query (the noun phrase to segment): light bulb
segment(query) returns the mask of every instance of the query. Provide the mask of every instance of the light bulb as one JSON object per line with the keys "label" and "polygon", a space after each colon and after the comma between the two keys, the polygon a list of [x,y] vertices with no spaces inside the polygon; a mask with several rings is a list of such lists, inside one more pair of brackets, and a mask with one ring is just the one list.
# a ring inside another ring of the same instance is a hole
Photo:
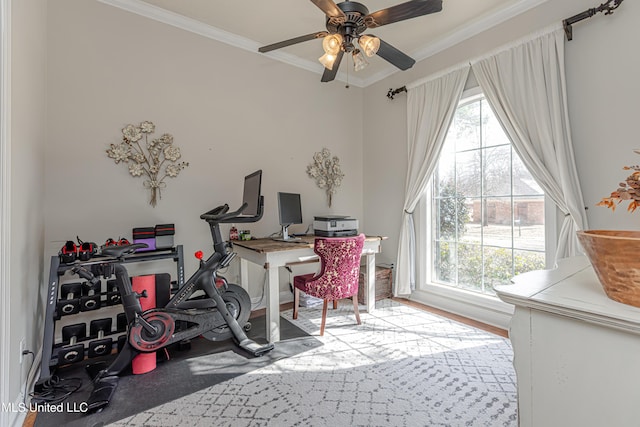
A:
{"label": "light bulb", "polygon": [[352,55],[353,55],[354,68],[356,72],[361,70],[368,66],[369,65],[364,56],[360,50],[356,49],[357,50],[354,50]]}
{"label": "light bulb", "polygon": [[333,54],[326,53],[318,59],[321,64],[327,69],[332,70],[334,64],[336,60],[337,56]]}
{"label": "light bulb", "polygon": [[323,39],[323,47],[324,51],[328,54],[337,55],[337,54],[341,48],[343,37],[339,34],[330,34]]}
{"label": "light bulb", "polygon": [[366,35],[359,36],[358,42],[361,47],[366,55],[370,57],[374,56],[377,52],[380,46],[380,40],[379,38]]}

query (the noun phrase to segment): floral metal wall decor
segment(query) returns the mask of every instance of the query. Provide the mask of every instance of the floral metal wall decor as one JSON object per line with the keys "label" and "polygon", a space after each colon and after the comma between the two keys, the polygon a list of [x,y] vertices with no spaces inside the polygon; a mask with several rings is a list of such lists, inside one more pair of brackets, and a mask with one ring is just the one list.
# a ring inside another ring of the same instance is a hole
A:
{"label": "floral metal wall decor", "polygon": [[144,187],[150,189],[151,193],[150,204],[155,208],[158,198],[161,198],[161,189],[166,188],[165,178],[176,178],[181,170],[190,165],[188,162],[177,162],[181,157],[180,149],[173,144],[173,136],[166,133],[155,139],[149,137],[155,130],[155,124],[149,121],[145,121],[136,126],[129,123],[122,131],[122,142],[118,144],[110,144],[110,148],[106,150],[108,157],[113,159],[116,164],[121,162],[128,165],[129,173],[134,177],[145,176]]}
{"label": "floral metal wall decor", "polygon": [[307,172],[308,176],[315,179],[318,186],[326,191],[328,206],[332,207],[332,196],[336,193],[337,189],[341,184],[342,179],[344,175],[341,170],[340,165],[340,159],[336,156],[332,157],[330,152],[327,148],[323,148],[320,152],[316,152],[313,157],[313,162],[307,166]]}

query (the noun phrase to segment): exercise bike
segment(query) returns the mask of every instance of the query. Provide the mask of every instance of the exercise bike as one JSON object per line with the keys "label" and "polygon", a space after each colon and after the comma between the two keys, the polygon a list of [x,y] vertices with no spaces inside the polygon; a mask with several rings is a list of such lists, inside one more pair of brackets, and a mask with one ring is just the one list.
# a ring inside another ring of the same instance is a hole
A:
{"label": "exercise bike", "polygon": [[[222,277],[217,275],[217,271],[228,266],[236,255],[221,235],[219,224],[227,222],[256,222],[262,217],[264,200],[259,191],[260,179],[258,178],[258,190],[248,191],[253,195],[257,195],[257,213],[251,216],[241,216],[250,203],[244,202],[240,209],[230,213],[228,205],[222,205],[199,216],[209,224],[213,241],[214,253],[205,261],[200,258],[200,267],[175,294],[164,307],[142,311],[140,300],[147,295],[134,292],[128,272],[121,262],[112,263],[128,326],[127,340],[115,360],[105,369],[99,371],[93,380],[94,388],[87,402],[88,411],[100,410],[107,406],[117,386],[119,374],[130,365],[134,357],[141,353],[154,352],[170,345],[201,336],[212,341],[220,341],[233,338],[236,344],[252,356],[258,357],[273,350],[273,343],[260,344],[248,338],[244,332],[250,328],[248,321],[251,310],[251,300],[246,291],[238,285],[230,284]],[[144,242],[125,246],[112,246],[103,249],[102,254],[122,261],[138,249],[146,247]],[[99,280],[92,272],[81,266],[75,266],[74,272],[91,283]],[[245,178],[245,201],[247,196],[247,181],[253,174]]]}

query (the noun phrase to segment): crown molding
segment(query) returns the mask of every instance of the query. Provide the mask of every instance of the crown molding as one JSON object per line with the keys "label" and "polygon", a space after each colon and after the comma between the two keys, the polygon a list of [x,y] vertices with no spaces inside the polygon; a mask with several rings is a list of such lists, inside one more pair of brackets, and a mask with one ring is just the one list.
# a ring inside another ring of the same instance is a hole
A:
{"label": "crown molding", "polygon": [[[257,54],[321,75],[323,71],[323,67],[315,61],[311,61],[282,51],[274,51],[266,53],[258,53],[259,43],[255,41],[220,29],[204,23],[147,3],[141,0],[97,0],[97,1],[187,31]],[[421,61],[531,9],[550,0],[516,0],[511,5],[489,14],[480,17],[470,23],[455,29],[446,35],[431,42],[424,47],[411,54],[417,62]],[[365,79],[339,71],[335,79],[357,87],[366,87],[400,71],[390,65],[383,70]]]}
{"label": "crown molding", "polygon": [[421,61],[461,42],[475,36],[539,5],[545,3],[550,0],[520,0],[511,5],[492,13],[481,16],[464,25],[464,27],[459,27],[442,37],[435,40],[413,54],[417,61]]}
{"label": "crown molding", "polygon": [[[412,53],[412,57],[419,62],[462,42],[506,21],[533,8],[545,3],[550,0],[520,0],[507,7],[496,12],[479,17],[462,27],[458,27],[447,34],[439,38],[434,40],[422,48]],[[362,84],[366,87],[400,71],[392,67],[388,67],[364,80]]]}
{"label": "crown molding", "polygon": [[[257,54],[321,75],[324,69],[321,64],[281,51],[274,51],[266,53],[259,53],[258,49],[261,45],[256,41],[228,32],[194,19],[175,13],[140,0],[97,0],[98,2],[124,10],[204,37]],[[353,86],[362,87],[363,79],[349,76],[348,83]],[[339,72],[336,76],[336,80],[347,82],[347,74]]]}

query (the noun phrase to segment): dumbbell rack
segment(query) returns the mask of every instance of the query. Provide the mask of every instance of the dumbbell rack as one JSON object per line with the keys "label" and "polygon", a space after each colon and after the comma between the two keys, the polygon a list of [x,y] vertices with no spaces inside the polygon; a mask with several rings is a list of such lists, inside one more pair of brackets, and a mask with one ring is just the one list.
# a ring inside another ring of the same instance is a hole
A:
{"label": "dumbbell rack", "polygon": [[[72,352],[79,351],[77,357],[64,357],[72,362],[63,363],[58,356],[62,347],[55,343],[55,332],[56,322],[61,319],[96,310],[100,310],[103,305],[112,307],[116,304],[121,307],[114,292],[107,287],[105,292],[94,290],[95,295],[78,296],[77,301],[84,303],[99,300],[100,304],[82,311],[74,310],[63,311],[67,301],[71,307],[78,302],[61,298],[61,287],[68,284],[60,284],[61,277],[75,266],[106,265],[118,262],[111,258],[95,257],[88,261],[65,264],[61,263],[58,256],[52,256],[51,260],[44,326],[41,369],[39,378],[35,385],[35,392],[40,391],[49,380],[55,367],[84,360],[86,356],[93,357],[82,342],[88,332],[85,324],[84,330],[79,333],[79,341],[73,339],[72,344],[79,343]],[[136,253],[126,258],[123,263],[136,263],[171,259],[176,262],[177,274],[174,285],[179,288],[185,284],[183,246],[179,245],[168,249]],[[91,321],[89,336],[90,338],[98,328],[102,328],[95,343],[103,348],[105,343],[104,335],[110,335],[104,333],[104,329],[111,329],[111,322],[100,323],[102,319]],[[107,354],[111,353],[118,340],[112,340],[111,348],[107,348]],[[63,334],[66,328],[73,333],[73,325],[63,328]],[[124,315],[118,314],[118,324]],[[117,329],[121,332],[121,324]],[[112,279],[106,281],[112,283]],[[108,299],[112,300],[107,304]],[[83,279],[78,278],[79,282]]]}

